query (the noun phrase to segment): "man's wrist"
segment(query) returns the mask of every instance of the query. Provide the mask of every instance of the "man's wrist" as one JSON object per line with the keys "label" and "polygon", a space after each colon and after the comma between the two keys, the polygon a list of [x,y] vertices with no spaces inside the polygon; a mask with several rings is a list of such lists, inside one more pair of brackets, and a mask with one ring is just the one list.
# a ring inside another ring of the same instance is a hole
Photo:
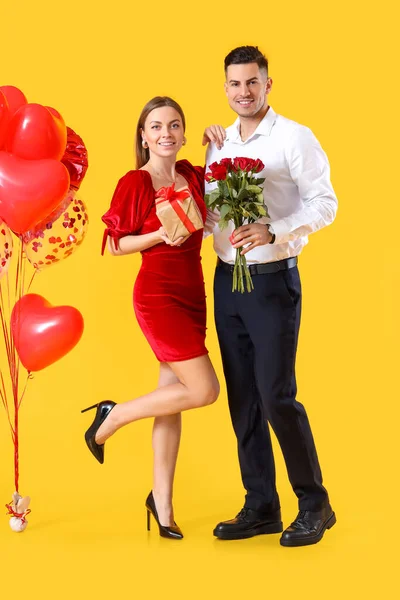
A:
{"label": "man's wrist", "polygon": [[271,236],[272,236],[270,242],[269,240],[269,244],[274,244],[276,237],[275,232],[274,234],[273,228],[271,224],[266,224],[266,226]]}

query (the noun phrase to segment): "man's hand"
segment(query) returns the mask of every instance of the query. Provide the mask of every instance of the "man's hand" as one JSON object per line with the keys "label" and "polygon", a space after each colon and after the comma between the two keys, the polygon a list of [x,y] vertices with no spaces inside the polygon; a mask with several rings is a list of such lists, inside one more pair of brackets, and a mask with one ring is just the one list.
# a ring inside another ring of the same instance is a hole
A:
{"label": "man's hand", "polygon": [[218,125],[211,125],[204,130],[202,145],[204,146],[210,142],[214,142],[219,151],[223,146],[226,138],[226,134],[225,130],[222,126]]}
{"label": "man's hand", "polygon": [[232,244],[234,248],[238,248],[250,244],[250,245],[242,250],[241,254],[242,256],[257,246],[262,246],[270,243],[272,239],[272,235],[265,224],[253,223],[254,224],[244,225],[234,231],[231,237]]}

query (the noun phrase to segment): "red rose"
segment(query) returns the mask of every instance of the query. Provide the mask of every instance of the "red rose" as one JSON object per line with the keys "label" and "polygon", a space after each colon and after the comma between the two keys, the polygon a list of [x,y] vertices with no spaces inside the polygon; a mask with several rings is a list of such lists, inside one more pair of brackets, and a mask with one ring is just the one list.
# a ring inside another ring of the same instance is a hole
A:
{"label": "red rose", "polygon": [[244,170],[246,172],[250,172],[254,170],[255,165],[255,161],[252,159],[249,158],[248,157],[246,166]]}
{"label": "red rose", "polygon": [[209,167],[212,177],[216,180],[224,180],[227,178],[227,174],[228,170],[226,166],[217,162],[213,162]]}
{"label": "red rose", "polygon": [[248,172],[253,169],[252,168],[254,164],[254,163],[253,159],[245,157],[236,157],[233,161],[233,167],[235,171],[239,171],[240,170],[244,172]]}
{"label": "red rose", "polygon": [[222,158],[219,164],[224,166],[227,168],[228,172],[232,170],[232,159],[230,158]]}
{"label": "red rose", "polygon": [[262,171],[265,167],[265,166],[260,159],[256,159],[254,162],[253,171],[254,173],[258,173]]}
{"label": "red rose", "polygon": [[214,174],[213,172],[214,179],[219,180],[226,180],[228,171],[226,167],[222,165],[219,166],[219,167],[215,169]]}
{"label": "red rose", "polygon": [[209,165],[209,170],[210,168],[211,173],[216,169],[214,168],[218,168],[219,167],[219,163],[218,162],[214,162]]}
{"label": "red rose", "polygon": [[205,174],[205,180],[208,182],[212,182],[214,178],[213,177],[212,172],[211,174],[210,172]]}

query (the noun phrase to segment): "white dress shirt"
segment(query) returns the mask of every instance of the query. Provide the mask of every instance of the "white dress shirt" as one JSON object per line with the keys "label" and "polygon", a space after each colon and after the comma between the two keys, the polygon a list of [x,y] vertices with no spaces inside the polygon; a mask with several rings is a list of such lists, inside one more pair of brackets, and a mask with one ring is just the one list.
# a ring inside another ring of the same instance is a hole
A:
{"label": "white dress shirt", "polygon": [[[276,235],[275,243],[257,247],[247,253],[246,257],[249,264],[270,262],[297,256],[308,242],[308,235],[330,224],[335,218],[337,207],[337,200],[330,181],[330,169],[328,160],[318,141],[310,129],[275,113],[271,106],[255,131],[245,142],[241,140],[239,128],[240,124],[239,118],[226,131],[227,136],[222,149],[218,150],[214,144],[210,143],[207,151],[206,166],[225,157],[232,158],[239,157],[260,158],[266,168],[256,176],[264,177],[263,194],[270,218],[261,218],[258,223],[271,223],[270,231]],[[214,249],[222,261],[233,264],[236,252],[228,239],[234,228],[232,222],[223,232],[218,228],[219,212],[208,211],[204,235],[214,233]],[[215,188],[216,183],[205,183],[207,194]]]}

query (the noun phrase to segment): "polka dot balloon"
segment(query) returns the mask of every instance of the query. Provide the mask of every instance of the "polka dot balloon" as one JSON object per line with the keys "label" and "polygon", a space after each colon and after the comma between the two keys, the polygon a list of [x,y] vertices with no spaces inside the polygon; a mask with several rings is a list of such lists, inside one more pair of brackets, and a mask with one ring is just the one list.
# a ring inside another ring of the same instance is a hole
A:
{"label": "polka dot balloon", "polygon": [[83,201],[75,197],[75,192],[71,191],[58,208],[48,217],[33,229],[23,234],[24,249],[26,256],[35,269],[39,271],[68,257],[75,252],[82,242],[86,234],[88,226],[88,217],[86,207]]}
{"label": "polka dot balloon", "polygon": [[0,219],[0,279],[7,273],[11,259],[12,255],[12,250],[13,246],[12,235],[7,225]]}

